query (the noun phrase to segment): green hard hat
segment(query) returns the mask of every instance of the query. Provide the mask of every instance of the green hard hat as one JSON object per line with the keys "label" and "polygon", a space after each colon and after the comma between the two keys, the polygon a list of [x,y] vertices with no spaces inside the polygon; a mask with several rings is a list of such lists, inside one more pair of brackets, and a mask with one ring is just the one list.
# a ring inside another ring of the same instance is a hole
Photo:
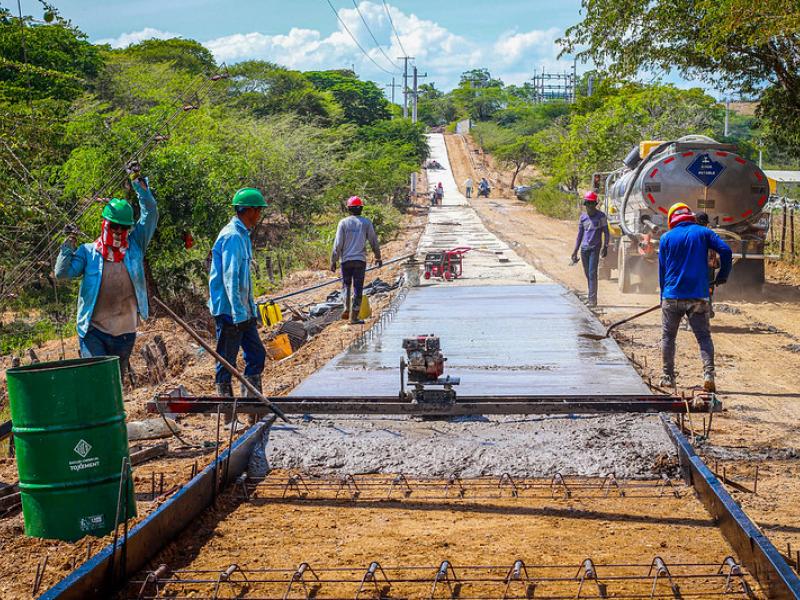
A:
{"label": "green hard hat", "polygon": [[112,198],[105,206],[102,212],[102,217],[109,221],[123,226],[130,227],[134,226],[134,215],[132,206],[125,199]]}
{"label": "green hard hat", "polygon": [[254,188],[242,188],[235,193],[232,200],[232,206],[249,207],[267,207],[267,203],[260,191]]}

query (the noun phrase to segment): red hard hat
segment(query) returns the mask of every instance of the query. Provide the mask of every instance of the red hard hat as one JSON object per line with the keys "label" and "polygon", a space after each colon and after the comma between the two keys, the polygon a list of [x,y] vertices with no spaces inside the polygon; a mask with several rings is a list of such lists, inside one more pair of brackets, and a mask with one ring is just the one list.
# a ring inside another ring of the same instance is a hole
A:
{"label": "red hard hat", "polygon": [[361,207],[363,206],[363,202],[360,197],[356,196],[353,196],[348,199],[347,203],[347,207],[349,208],[354,207]]}
{"label": "red hard hat", "polygon": [[598,202],[598,198],[597,194],[593,191],[588,191],[584,196],[584,202],[592,202],[594,203]]}

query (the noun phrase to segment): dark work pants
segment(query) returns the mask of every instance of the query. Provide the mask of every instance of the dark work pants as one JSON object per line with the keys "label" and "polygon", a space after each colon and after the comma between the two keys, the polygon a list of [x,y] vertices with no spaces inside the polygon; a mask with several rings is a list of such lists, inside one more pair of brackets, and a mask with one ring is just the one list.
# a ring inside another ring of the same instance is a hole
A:
{"label": "dark work pants", "polygon": [[[249,378],[259,376],[263,371],[266,358],[266,351],[258,333],[257,322],[254,318],[247,326],[242,327],[233,324],[232,318],[228,315],[220,315],[215,317],[217,342],[216,351],[232,365],[236,365],[239,349],[242,349],[245,362],[244,375]],[[231,383],[232,376],[219,361],[216,365],[215,383]]]}
{"label": "dark work pants", "polygon": [[[350,310],[351,314],[358,316],[358,312],[360,308],[364,285],[366,266],[366,262],[360,261],[347,261],[341,263],[341,271],[343,282],[343,301],[345,304],[345,311]],[[352,309],[346,305],[347,299],[351,297],[352,291]]]}
{"label": "dark work pants", "polygon": [[710,303],[703,299],[662,299],[662,352],[663,370],[665,374],[674,375],[674,365],[676,337],[681,320],[685,315],[700,347],[700,352],[705,374],[713,375],[715,370],[714,359],[714,348],[710,330]]}
{"label": "dark work pants", "polygon": [[588,284],[588,304],[593,305],[597,305],[598,274],[600,247],[582,247],[580,252],[582,265]]}
{"label": "dark work pants", "polygon": [[79,339],[80,357],[85,358],[100,356],[117,356],[119,359],[119,365],[121,377],[123,382],[128,370],[129,361],[135,342],[136,336],[136,332],[114,336],[101,331],[92,326],[90,326],[85,336]]}

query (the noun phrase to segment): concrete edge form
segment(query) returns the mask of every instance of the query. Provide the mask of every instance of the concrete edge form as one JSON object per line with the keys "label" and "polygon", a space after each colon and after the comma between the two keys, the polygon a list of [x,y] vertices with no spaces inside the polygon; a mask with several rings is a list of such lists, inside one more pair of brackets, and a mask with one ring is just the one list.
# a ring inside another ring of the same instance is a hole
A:
{"label": "concrete edge form", "polygon": [[725,489],[722,483],[695,452],[689,441],[674,422],[666,415],[661,415],[664,426],[677,449],[680,463],[684,478],[695,490],[700,500],[711,515],[723,535],[732,547],[739,560],[759,583],[769,598],[776,600],[800,600],[800,580],[774,546]]}
{"label": "concrete edge form", "polygon": [[[92,598],[108,598],[129,575],[138,571],[167,544],[171,541],[213,502],[215,495],[214,482],[217,469],[227,474],[223,487],[237,478],[247,467],[250,455],[255,445],[261,440],[264,429],[270,426],[272,420],[264,420],[251,427],[217,458],[153,512],[132,528],[127,537],[127,543],[123,552],[122,538],[118,541],[116,553],[112,542],[89,560],[38,597],[44,600],[84,600]],[[230,453],[230,461],[226,470],[224,466]]]}

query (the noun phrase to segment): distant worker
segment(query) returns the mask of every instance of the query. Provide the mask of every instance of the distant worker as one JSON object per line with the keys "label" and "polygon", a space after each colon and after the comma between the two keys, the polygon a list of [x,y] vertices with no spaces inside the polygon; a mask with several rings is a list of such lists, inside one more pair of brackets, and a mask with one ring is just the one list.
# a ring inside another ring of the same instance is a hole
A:
{"label": "distant worker", "polygon": [[585,194],[584,201],[585,212],[580,215],[577,237],[571,259],[573,264],[578,262],[578,252],[580,252],[580,257],[588,285],[587,305],[594,308],[597,304],[599,259],[606,258],[610,236],[606,214],[597,208],[598,198],[596,192],[590,191]]}
{"label": "distant worker", "polygon": [[367,217],[361,216],[364,204],[359,196],[353,196],[347,202],[347,210],[351,215],[340,220],[333,245],[330,268],[332,272],[336,272],[337,262],[341,260],[341,273],[343,284],[344,311],[342,315],[342,319],[349,319],[350,324],[363,324],[364,322],[359,316],[361,305],[367,261],[366,252],[366,245],[369,241],[378,267],[382,265],[381,252],[377,236],[373,224]]}
{"label": "distant worker", "polygon": [[489,197],[490,189],[490,185],[488,181],[485,177],[482,177],[479,183],[478,197],[483,196],[487,198]]}
{"label": "distant worker", "polygon": [[661,383],[662,387],[675,387],[674,357],[676,336],[682,317],[686,316],[699,345],[704,372],[704,389],[709,392],[716,392],[715,378],[714,348],[710,330],[710,296],[708,263],[709,251],[713,250],[720,256],[720,269],[713,283],[717,286],[726,283],[732,267],[732,250],[713,230],[697,224],[696,217],[685,203],[676,203],[668,211],[668,231],[659,239],[659,276],[662,304],[662,351],[663,373]]}
{"label": "distant worker", "polygon": [[[255,304],[251,273],[251,264],[253,257],[251,233],[261,220],[262,211],[268,205],[260,191],[254,188],[242,188],[233,195],[232,204],[236,213],[219,233],[212,249],[209,282],[210,296],[208,306],[214,319],[218,353],[234,366],[241,347],[245,364],[244,376],[257,390],[262,391],[262,378],[266,357],[266,352],[258,331],[258,312]],[[218,396],[233,396],[232,376],[219,361],[216,365],[215,380]],[[241,395],[247,397],[252,396],[242,384]],[[230,422],[230,417],[226,417],[226,423]]]}
{"label": "distant worker", "polygon": [[442,182],[439,182],[436,188],[436,195],[438,204],[441,205],[443,200],[444,192],[443,186]]}
{"label": "distant worker", "polygon": [[464,182],[466,199],[468,199],[472,197],[473,184],[473,180],[472,179],[468,177]]}
{"label": "distant worker", "polygon": [[95,241],[76,246],[76,233],[71,233],[59,251],[54,271],[57,278],[62,279],[82,277],[78,298],[76,323],[81,357],[114,356],[119,358],[120,373],[123,381],[128,372],[130,356],[134,346],[139,318],[147,320],[149,312],[147,289],[144,268],[145,252],[156,230],[158,219],[157,205],[147,180],[138,169],[129,172],[130,183],[138,198],[140,210],[139,218],[135,222],[133,208],[125,199],[111,198],[102,210],[101,234]]}
{"label": "distant worker", "polygon": [[[713,305],[714,283],[716,270],[720,268],[720,261],[719,256],[715,251],[710,249],[708,253],[708,276],[709,288],[710,310],[710,318],[714,318],[715,315]],[[705,227],[709,227],[709,217],[707,213],[703,212],[696,212],[696,223]]]}

